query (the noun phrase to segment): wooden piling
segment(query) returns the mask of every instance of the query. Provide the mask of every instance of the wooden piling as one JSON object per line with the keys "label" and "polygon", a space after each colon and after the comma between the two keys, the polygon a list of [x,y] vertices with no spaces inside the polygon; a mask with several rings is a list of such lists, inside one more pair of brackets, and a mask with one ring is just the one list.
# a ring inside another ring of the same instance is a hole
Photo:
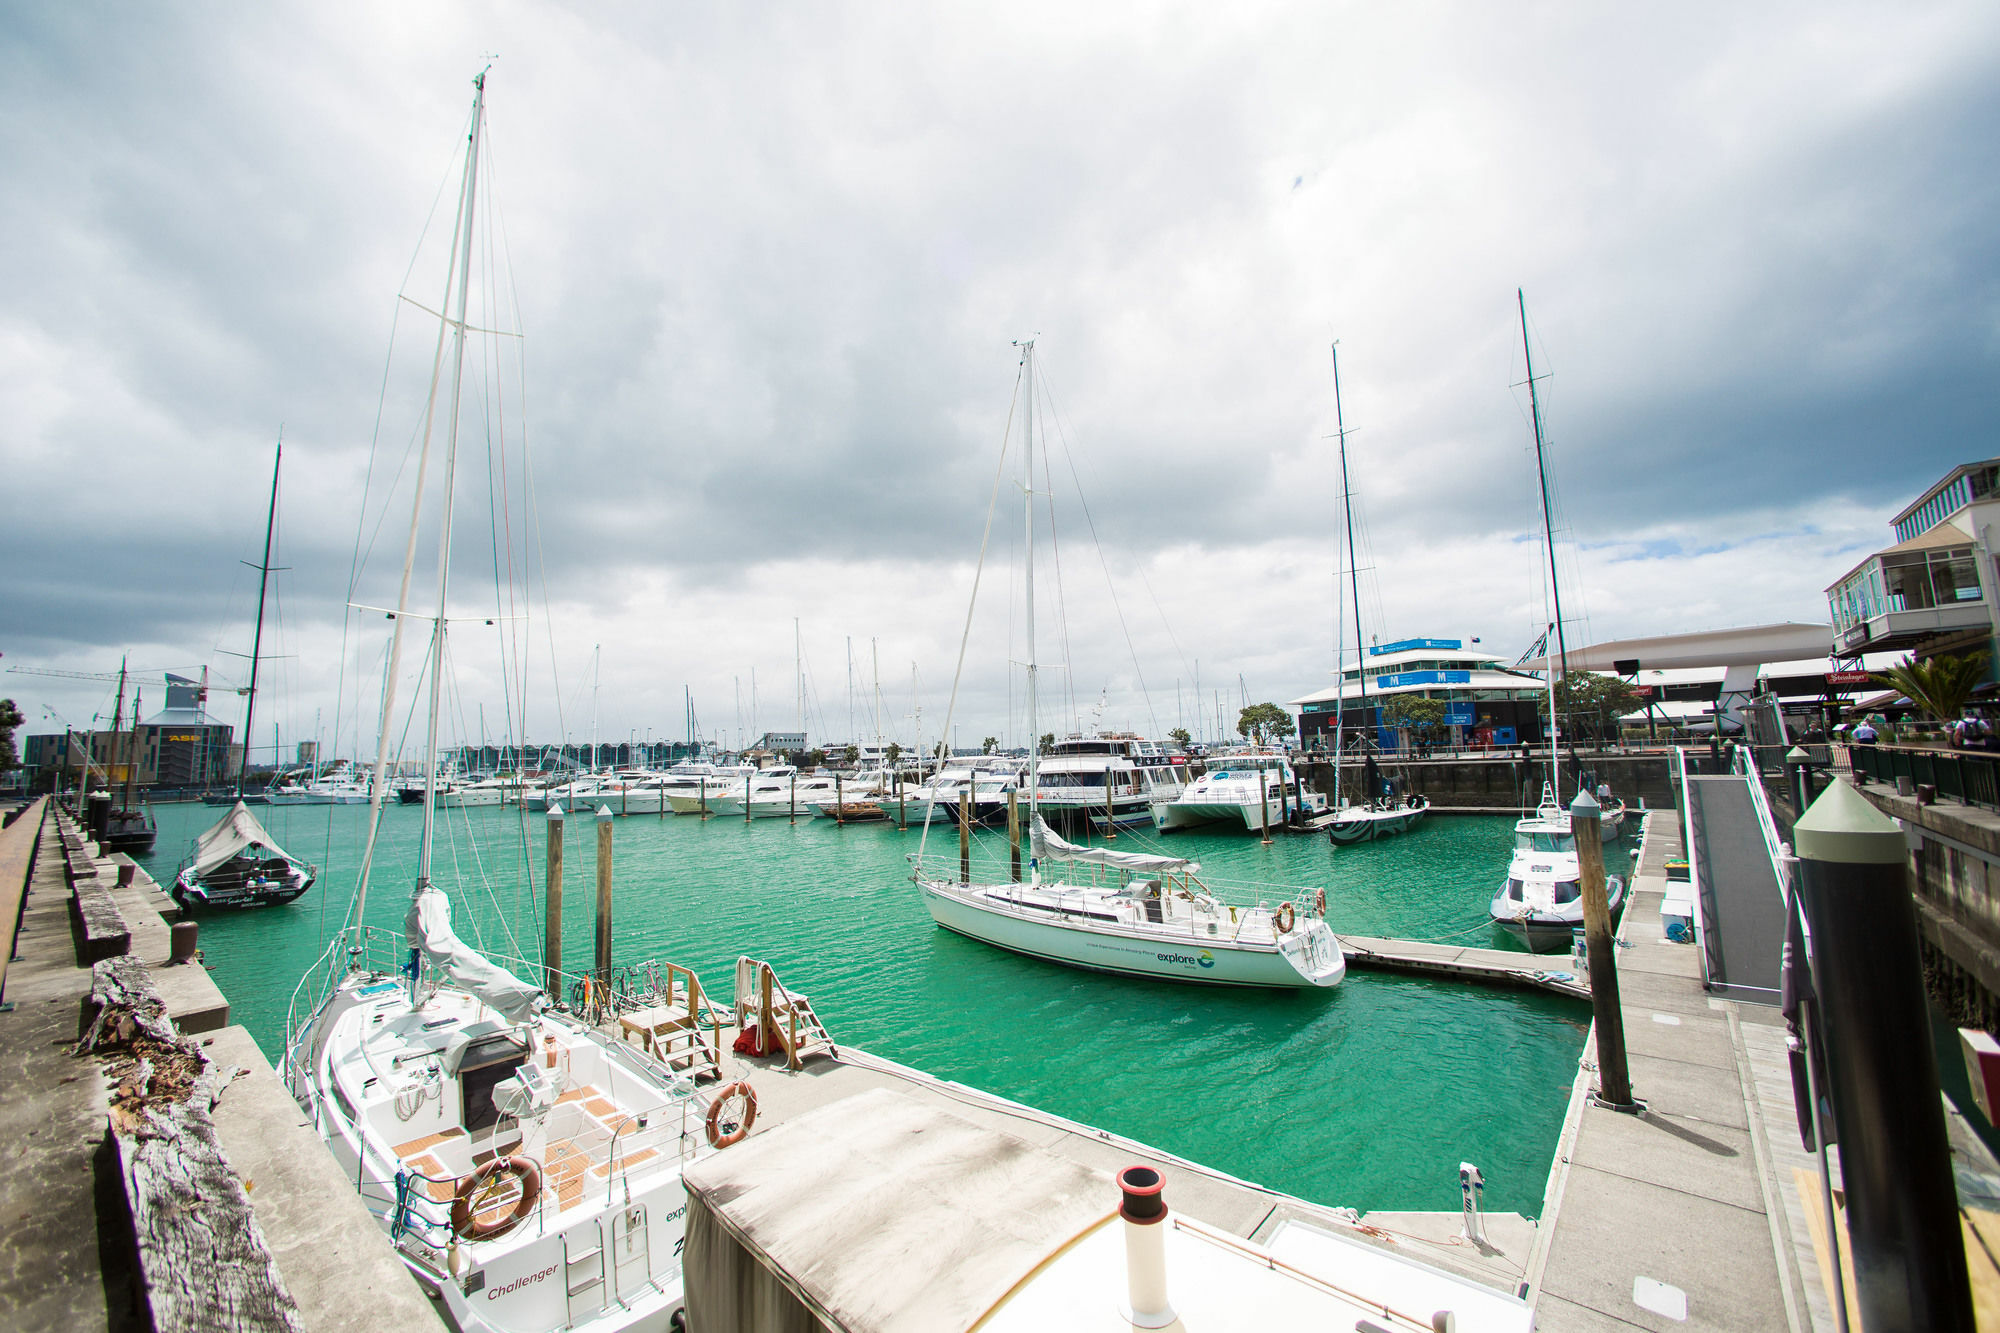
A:
{"label": "wooden piling", "polygon": [[1617,1110],[1638,1110],[1631,1091],[1616,967],[1616,961],[1601,842],[1601,810],[1588,791],[1580,791],[1570,808],[1572,833],[1578,856],[1592,1003],[1594,1012],[1599,1080],[1598,1103]]}
{"label": "wooden piling", "polygon": [[959,796],[959,821],[961,872],[961,883],[970,884],[971,814],[971,786],[969,782],[966,786],[961,788]]}
{"label": "wooden piling", "polygon": [[612,944],[612,877],[613,857],[612,816],[608,806],[601,806],[597,816],[597,877],[595,970],[601,986],[608,985],[610,979]]}
{"label": "wooden piling", "polygon": [[1019,883],[1021,879],[1021,832],[1017,790],[1009,789],[1007,796],[1007,812],[1012,881]]}
{"label": "wooden piling", "polygon": [[544,960],[545,990],[553,1000],[562,997],[562,926],[564,814],[559,804],[551,802],[547,811],[545,938]]}

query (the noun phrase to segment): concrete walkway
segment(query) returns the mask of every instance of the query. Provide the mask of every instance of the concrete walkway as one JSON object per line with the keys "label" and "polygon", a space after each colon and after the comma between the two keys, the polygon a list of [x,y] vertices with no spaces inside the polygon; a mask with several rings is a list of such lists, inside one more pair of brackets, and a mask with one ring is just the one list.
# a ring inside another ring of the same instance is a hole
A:
{"label": "concrete walkway", "polygon": [[1646,847],[1620,934],[1619,976],[1632,1086],[1646,1110],[1636,1116],[1599,1108],[1588,1099],[1596,1079],[1594,1038],[1586,1047],[1543,1218],[1543,1247],[1531,1270],[1539,1328],[1559,1333],[1575,1330],[1802,1330],[1799,1271],[1753,1085],[1747,1032],[1765,1049],[1778,1016],[1773,1009],[1712,998],[1702,987],[1696,949],[1666,941],[1660,918],[1665,859],[1681,850],[1678,827],[1671,811],[1648,816]]}

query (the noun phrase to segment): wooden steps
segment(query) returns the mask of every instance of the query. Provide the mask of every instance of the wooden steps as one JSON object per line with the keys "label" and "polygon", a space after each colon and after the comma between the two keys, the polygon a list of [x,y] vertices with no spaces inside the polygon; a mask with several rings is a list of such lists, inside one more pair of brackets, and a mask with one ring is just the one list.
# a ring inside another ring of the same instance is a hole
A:
{"label": "wooden steps", "polygon": [[735,978],[735,1018],[739,1031],[753,1023],[762,1038],[761,1045],[764,1052],[783,1051],[790,1069],[801,1069],[804,1060],[815,1054],[838,1055],[836,1047],[806,995],[788,991],[776,978],[774,970],[766,963],[743,956],[738,959]]}

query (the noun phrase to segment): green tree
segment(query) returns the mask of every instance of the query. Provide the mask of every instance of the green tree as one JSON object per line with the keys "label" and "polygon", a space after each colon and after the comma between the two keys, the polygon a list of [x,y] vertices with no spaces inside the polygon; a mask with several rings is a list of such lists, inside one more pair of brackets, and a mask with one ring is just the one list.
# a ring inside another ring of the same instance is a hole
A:
{"label": "green tree", "polygon": [[1983,679],[1989,659],[1985,652],[1976,652],[1972,654],[1934,657],[1920,661],[1912,655],[1883,672],[1871,674],[1871,680],[1901,693],[1920,709],[1937,721],[1950,722],[1961,716],[1973,692]]}
{"label": "green tree", "polygon": [[1248,706],[1240,710],[1237,730],[1240,735],[1260,745],[1292,735],[1297,728],[1288,712],[1269,701]]}
{"label": "green tree", "polygon": [[892,742],[885,748],[884,758],[888,766],[892,768],[896,765],[903,753],[903,749],[899,742]]}
{"label": "green tree", "polygon": [[999,747],[998,737],[988,736],[982,740],[982,754],[990,755],[996,752]]}
{"label": "green tree", "polygon": [[859,763],[860,751],[858,745],[850,744],[842,752],[842,757],[845,764],[851,767]]}
{"label": "green tree", "polygon": [[20,766],[14,736],[14,731],[26,721],[14,699],[0,699],[0,772],[9,771]]}
{"label": "green tree", "polygon": [[1170,738],[1184,750],[1192,744],[1192,738],[1190,733],[1186,728],[1176,727],[1169,732]]}
{"label": "green tree", "polygon": [[1042,734],[1039,740],[1038,747],[1040,754],[1045,755],[1052,753],[1055,742],[1054,732]]}
{"label": "green tree", "polygon": [[[1617,738],[1620,718],[1642,706],[1644,701],[1636,686],[1620,678],[1586,671],[1570,673],[1557,682],[1555,692],[1564,733],[1572,738],[1587,737],[1598,743]],[[1544,694],[1538,698],[1538,710],[1545,723],[1548,716],[1548,698]]]}

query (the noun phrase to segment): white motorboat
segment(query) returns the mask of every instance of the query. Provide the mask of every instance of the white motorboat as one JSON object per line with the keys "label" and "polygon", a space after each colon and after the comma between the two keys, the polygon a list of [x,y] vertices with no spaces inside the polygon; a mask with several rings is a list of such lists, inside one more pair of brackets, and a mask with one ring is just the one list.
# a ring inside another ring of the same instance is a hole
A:
{"label": "white motorboat", "polygon": [[1153,821],[1153,806],[1177,800],[1182,792],[1184,770],[1167,761],[1141,762],[1152,757],[1140,752],[1147,743],[1132,735],[1101,733],[1089,736],[1073,735],[1054,742],[1047,756],[1037,756],[1036,802],[1048,820],[1069,829],[1097,829],[1138,827]]}
{"label": "white motorboat", "polygon": [[[1112,803],[1107,817],[1115,821],[1122,773],[1136,770],[1126,739],[1099,735],[1065,751],[1060,741],[1048,761],[1031,751],[1027,772],[1029,853],[1024,875],[1010,871],[988,877],[973,875],[970,853],[928,861],[920,844],[913,877],[928,911],[940,927],[1014,952],[1099,972],[1218,985],[1300,988],[1332,987],[1345,975],[1341,943],[1326,924],[1324,890],[1298,890],[1287,903],[1225,903],[1198,876],[1199,867],[1186,859],[1072,844],[1058,835],[1041,815],[1052,791],[1082,797],[1068,809],[1079,815]],[[1036,735],[1038,666],[1035,651],[1034,577],[1033,348],[1032,340],[1023,343],[1021,384],[1025,387],[1023,485],[1026,512],[1025,661],[1027,734]],[[1143,783],[1132,782],[1142,818],[1151,818]],[[1046,783],[1052,769],[1063,781]]]}
{"label": "white motorboat", "polygon": [[[692,1078],[585,1022],[547,1009],[551,996],[460,941],[451,927],[449,900],[433,878],[439,743],[444,688],[453,486],[467,320],[484,92],[482,73],[474,102],[447,299],[438,375],[423,420],[443,430],[441,477],[426,490],[420,465],[412,500],[410,550],[431,506],[442,512],[435,612],[428,617],[410,615],[407,566],[398,599],[380,715],[377,756],[388,753],[406,625],[429,620],[426,787],[413,890],[400,939],[363,925],[380,821],[382,758],[351,920],[294,995],[282,1065],[288,1088],[444,1319],[463,1333],[666,1330],[681,1318],[682,1166],[741,1135],[748,1090],[735,1084],[712,1100],[697,1091]],[[649,1033],[661,1011],[699,1044],[707,1037],[698,982],[670,968],[666,988],[649,987]],[[710,1038],[696,1069],[715,1070],[717,1042]],[[552,988],[560,990],[560,957],[544,960]],[[435,444],[427,423],[421,445],[428,459]]]}
{"label": "white motorboat", "polygon": [[1154,824],[1163,833],[1187,828],[1218,825],[1258,832],[1317,817],[1326,811],[1327,799],[1319,792],[1307,790],[1285,754],[1272,752],[1253,752],[1211,758],[1207,771],[1190,782],[1173,799],[1152,805]]}
{"label": "white motorboat", "polygon": [[[1515,823],[1515,846],[1507,876],[1492,900],[1490,914],[1495,923],[1536,952],[1554,952],[1570,947],[1575,932],[1584,925],[1580,865],[1569,815],[1556,801],[1553,789],[1545,785],[1542,800],[1534,814]],[[1619,876],[1606,874],[1607,903],[1614,914],[1621,907],[1625,885]]]}

